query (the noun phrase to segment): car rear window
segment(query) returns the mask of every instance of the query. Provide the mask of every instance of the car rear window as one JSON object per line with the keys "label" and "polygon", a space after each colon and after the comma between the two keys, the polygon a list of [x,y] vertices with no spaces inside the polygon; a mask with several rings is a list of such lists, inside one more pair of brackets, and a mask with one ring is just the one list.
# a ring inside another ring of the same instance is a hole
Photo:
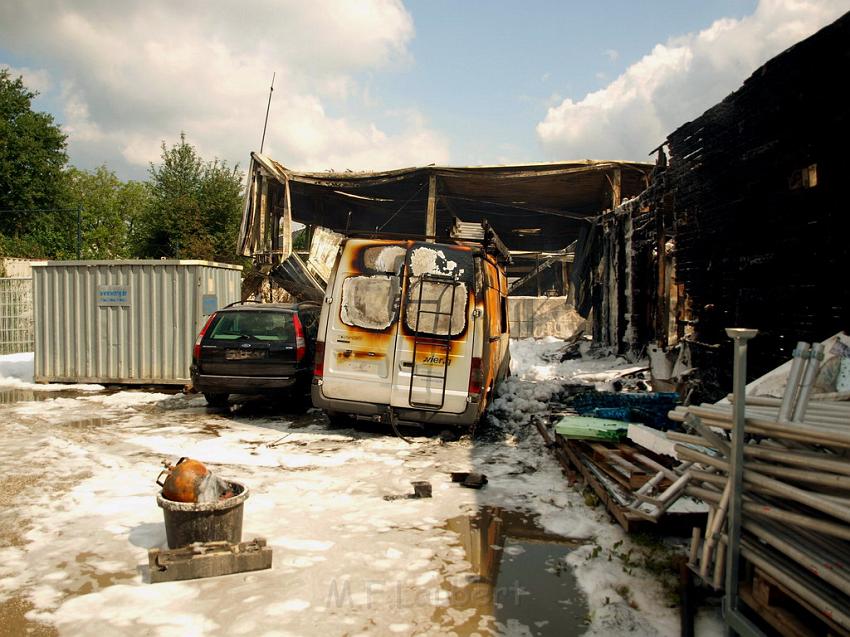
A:
{"label": "car rear window", "polygon": [[226,312],[220,314],[209,335],[209,339],[222,340],[256,340],[273,342],[282,341],[295,341],[295,333],[291,314],[286,312],[246,311],[244,312]]}

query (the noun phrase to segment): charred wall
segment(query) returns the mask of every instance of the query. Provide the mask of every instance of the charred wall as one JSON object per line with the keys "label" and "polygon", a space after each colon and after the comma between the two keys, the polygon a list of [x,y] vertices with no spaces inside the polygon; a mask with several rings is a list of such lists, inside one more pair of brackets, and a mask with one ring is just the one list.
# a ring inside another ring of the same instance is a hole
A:
{"label": "charred wall", "polygon": [[750,347],[750,374],[756,376],[787,360],[797,340],[821,340],[848,326],[850,295],[842,277],[850,270],[846,224],[847,195],[843,185],[848,165],[848,101],[837,96],[834,70],[850,64],[850,13],[762,66],[733,94],[695,120],[668,135],[669,165],[661,161],[650,187],[638,197],[599,219],[576,255],[577,307],[593,311],[595,336],[618,351],[639,351],[652,341],[666,344],[668,337],[693,331],[691,338],[701,343],[726,345],[724,326],[758,327],[760,334]]}
{"label": "charred wall", "polygon": [[668,137],[670,155],[669,182],[675,204],[671,233],[675,238],[676,274],[690,298],[697,339],[714,342],[724,337],[717,331],[726,326],[758,327],[761,336],[751,345],[751,371],[761,373],[788,359],[797,340],[821,340],[848,325],[848,286],[840,281],[850,266],[847,236],[842,221],[847,215],[847,193],[842,185],[847,175],[848,101],[837,96],[833,70],[850,64],[850,14],[768,62],[747,80],[741,88],[698,119],[679,128]]}

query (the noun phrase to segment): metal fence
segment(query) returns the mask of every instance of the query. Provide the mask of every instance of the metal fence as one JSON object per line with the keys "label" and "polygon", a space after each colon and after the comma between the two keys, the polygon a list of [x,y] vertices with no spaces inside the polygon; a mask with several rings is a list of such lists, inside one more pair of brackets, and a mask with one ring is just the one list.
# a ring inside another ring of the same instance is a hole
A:
{"label": "metal fence", "polygon": [[33,351],[34,344],[33,323],[32,278],[0,278],[0,355]]}

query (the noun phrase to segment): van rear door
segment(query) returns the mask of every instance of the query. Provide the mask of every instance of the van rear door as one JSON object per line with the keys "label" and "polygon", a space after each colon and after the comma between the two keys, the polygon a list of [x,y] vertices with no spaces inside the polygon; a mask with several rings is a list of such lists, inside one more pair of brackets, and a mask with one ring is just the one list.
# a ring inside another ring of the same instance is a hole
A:
{"label": "van rear door", "polygon": [[462,413],[466,409],[472,354],[472,314],[474,303],[472,251],[467,248],[416,242],[407,255],[406,273],[408,278],[403,295],[399,334],[396,340],[395,362],[390,403],[393,407],[457,413]]}
{"label": "van rear door", "polygon": [[325,334],[325,349],[322,393],[325,398],[387,405],[390,401],[401,290],[401,273],[407,248],[404,243],[382,241],[350,240],[345,244],[333,281],[333,287]]}

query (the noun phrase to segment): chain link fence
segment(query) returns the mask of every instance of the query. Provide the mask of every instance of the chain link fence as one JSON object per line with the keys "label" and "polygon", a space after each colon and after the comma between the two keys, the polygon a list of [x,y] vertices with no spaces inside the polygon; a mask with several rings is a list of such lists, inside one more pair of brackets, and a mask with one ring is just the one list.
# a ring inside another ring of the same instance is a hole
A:
{"label": "chain link fence", "polygon": [[32,287],[32,278],[0,278],[0,355],[33,351],[34,343],[33,322]]}

